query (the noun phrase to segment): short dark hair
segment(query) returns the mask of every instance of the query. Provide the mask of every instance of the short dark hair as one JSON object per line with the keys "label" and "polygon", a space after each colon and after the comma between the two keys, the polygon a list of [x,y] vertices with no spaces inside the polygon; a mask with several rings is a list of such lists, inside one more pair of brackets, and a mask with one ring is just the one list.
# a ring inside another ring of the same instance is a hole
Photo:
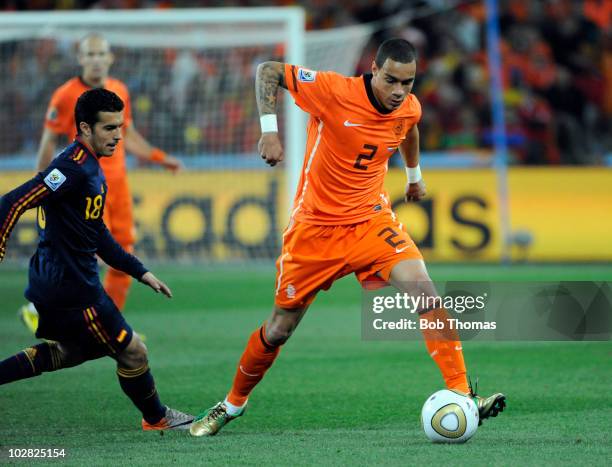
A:
{"label": "short dark hair", "polygon": [[410,63],[416,60],[416,49],[409,41],[398,38],[393,38],[384,41],[379,47],[376,54],[375,61],[378,68],[382,67],[388,58],[401,63]]}
{"label": "short dark hair", "polygon": [[84,122],[93,127],[98,121],[98,112],[121,112],[124,108],[124,103],[116,94],[108,90],[101,88],[96,88],[84,92],[78,99],[75,108],[75,119],[77,134],[81,135],[80,122]]}

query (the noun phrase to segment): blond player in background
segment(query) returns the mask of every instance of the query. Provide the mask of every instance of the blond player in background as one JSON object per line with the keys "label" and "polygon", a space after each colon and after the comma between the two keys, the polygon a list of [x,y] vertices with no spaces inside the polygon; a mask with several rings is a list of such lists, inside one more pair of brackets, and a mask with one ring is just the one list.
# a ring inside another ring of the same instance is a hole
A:
{"label": "blond player in background", "polygon": [[[77,58],[82,70],[81,74],[67,81],[54,92],[48,107],[37,157],[37,171],[43,171],[52,161],[61,135],[72,141],[76,136],[76,127],[74,119],[74,111],[77,100],[82,93],[93,88],[105,88],[117,94],[125,104],[125,115],[124,134],[115,151],[114,157],[101,160],[101,165],[109,187],[104,219],[114,239],[128,252],[133,252],[135,240],[135,232],[132,209],[132,200],[127,178],[126,161],[126,150],[143,160],[158,164],[174,173],[182,167],[181,162],[160,149],[153,146],[138,132],[132,122],[130,98],[127,86],[122,82],[109,76],[109,70],[114,60],[108,41],[103,36],[94,33],[87,36],[79,43]],[[104,288],[119,310],[123,310],[131,282],[131,276],[109,267],[104,280]],[[32,303],[22,306],[19,313],[23,321],[32,332],[36,331],[38,324],[38,314]]]}

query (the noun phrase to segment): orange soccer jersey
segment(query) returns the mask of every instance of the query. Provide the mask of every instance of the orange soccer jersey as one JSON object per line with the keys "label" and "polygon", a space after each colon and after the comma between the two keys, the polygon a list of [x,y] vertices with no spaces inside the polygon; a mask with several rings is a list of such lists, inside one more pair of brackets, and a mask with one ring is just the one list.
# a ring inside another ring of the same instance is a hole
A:
{"label": "orange soccer jersey", "polygon": [[[76,103],[80,95],[91,88],[79,77],[75,77],[66,82],[55,91],[50,101],[45,119],[45,127],[57,134],[63,134],[70,140],[74,139],[77,135],[74,113]],[[107,179],[114,179],[124,177],[126,172],[126,165],[124,144],[122,139],[117,146],[112,157],[101,158],[100,162]],[[119,80],[112,78],[107,78],[104,87],[118,95],[124,103],[124,128],[131,125],[131,111],[129,93],[127,87]]]}
{"label": "orange soccer jersey", "polygon": [[422,109],[416,97],[410,94],[399,108],[391,112],[387,111],[377,103],[370,85],[371,76],[348,77],[332,72],[313,71],[293,65],[285,64],[286,84],[297,105],[310,114],[307,131],[307,143],[302,173],[294,203],[293,218],[300,222],[322,225],[342,225],[358,223],[390,209],[383,185],[389,158],[397,149],[411,127],[419,121]]}
{"label": "orange soccer jersey", "polygon": [[419,250],[393,212],[383,186],[389,157],[395,152],[409,130],[420,119],[421,109],[416,97],[410,94],[399,109],[389,112],[378,104],[371,89],[370,74],[354,79],[330,72],[317,72],[285,64],[286,83],[297,105],[310,114],[307,146],[301,178],[296,195],[292,218],[283,236],[283,248],[277,262],[275,302],[280,308],[291,309],[308,305],[320,289],[328,289],[334,281],[353,271],[364,286],[375,280],[387,281],[394,266],[401,261],[422,259]]}

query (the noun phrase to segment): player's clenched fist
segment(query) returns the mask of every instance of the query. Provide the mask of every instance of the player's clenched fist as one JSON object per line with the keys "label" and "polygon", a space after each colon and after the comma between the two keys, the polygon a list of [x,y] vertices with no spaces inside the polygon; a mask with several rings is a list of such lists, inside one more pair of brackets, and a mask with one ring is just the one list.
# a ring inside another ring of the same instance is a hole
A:
{"label": "player's clenched fist", "polygon": [[407,184],[405,195],[406,202],[419,201],[425,197],[426,193],[426,187],[424,182],[422,179],[417,182]]}
{"label": "player's clenched fist", "polygon": [[284,152],[277,132],[270,132],[268,133],[263,133],[258,144],[258,151],[262,158],[271,166],[275,166],[276,164],[284,159]]}

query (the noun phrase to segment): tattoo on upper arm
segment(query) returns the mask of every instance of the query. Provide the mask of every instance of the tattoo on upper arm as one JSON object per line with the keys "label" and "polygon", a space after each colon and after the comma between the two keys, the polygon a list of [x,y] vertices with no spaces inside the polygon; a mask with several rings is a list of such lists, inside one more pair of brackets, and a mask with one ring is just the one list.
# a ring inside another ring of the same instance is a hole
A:
{"label": "tattoo on upper arm", "polygon": [[277,62],[264,62],[258,66],[256,77],[256,97],[258,108],[260,115],[275,113],[276,107],[278,87],[287,88],[286,83],[284,69],[284,64]]}

